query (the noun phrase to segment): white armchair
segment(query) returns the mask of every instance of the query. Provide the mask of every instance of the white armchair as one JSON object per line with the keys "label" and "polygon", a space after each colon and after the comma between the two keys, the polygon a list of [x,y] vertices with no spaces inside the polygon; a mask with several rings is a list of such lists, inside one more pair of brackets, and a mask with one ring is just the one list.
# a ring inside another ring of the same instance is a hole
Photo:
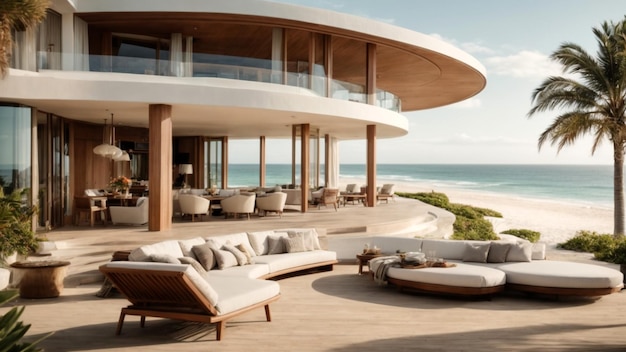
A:
{"label": "white armchair", "polygon": [[183,215],[191,215],[192,222],[195,221],[195,216],[200,215],[202,221],[202,216],[207,214],[209,210],[210,201],[209,200],[199,196],[190,194],[180,194],[179,197],[180,210]]}
{"label": "white armchair", "polygon": [[257,197],[256,202],[257,210],[258,208],[260,216],[262,211],[264,215],[268,212],[276,212],[281,218],[286,202],[287,198],[287,194],[282,192],[274,192],[261,197]]}
{"label": "white armchair", "polygon": [[231,213],[235,218],[240,214],[247,214],[248,219],[250,219],[250,214],[254,213],[256,196],[255,192],[250,194],[239,194],[226,198],[221,201],[222,212],[223,212],[226,219]]}
{"label": "white armchair", "polygon": [[149,222],[149,201],[148,197],[140,197],[137,201],[136,206],[109,206],[111,221],[114,225],[117,224],[124,224],[143,225]]}

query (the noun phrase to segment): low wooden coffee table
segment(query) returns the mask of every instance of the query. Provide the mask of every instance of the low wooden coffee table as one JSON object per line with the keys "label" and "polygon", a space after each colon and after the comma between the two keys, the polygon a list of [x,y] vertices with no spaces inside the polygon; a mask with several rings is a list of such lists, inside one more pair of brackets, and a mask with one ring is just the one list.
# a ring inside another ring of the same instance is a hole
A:
{"label": "low wooden coffee table", "polygon": [[373,259],[379,257],[384,256],[384,254],[357,254],[356,256],[358,263],[359,266],[358,273],[360,276],[363,272],[363,265],[367,265],[371,259]]}
{"label": "low wooden coffee table", "polygon": [[19,270],[23,270],[23,274],[19,284],[20,297],[25,298],[53,298],[59,296],[63,288],[63,281],[70,262],[66,261],[51,260],[49,261],[25,261],[12,263],[11,267]]}

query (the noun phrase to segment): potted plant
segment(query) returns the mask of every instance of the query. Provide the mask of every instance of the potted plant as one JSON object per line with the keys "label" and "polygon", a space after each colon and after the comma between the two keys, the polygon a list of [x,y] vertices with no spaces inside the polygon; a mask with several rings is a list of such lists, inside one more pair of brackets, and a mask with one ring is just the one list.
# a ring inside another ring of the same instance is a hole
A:
{"label": "potted plant", "polygon": [[37,210],[36,206],[25,205],[22,201],[22,197],[27,193],[25,189],[13,191],[10,195],[4,195],[0,187],[0,262],[6,264],[6,259],[15,253],[23,255],[36,251],[39,245],[38,241],[32,226],[32,218],[36,214]]}
{"label": "potted plant", "polygon": [[[22,339],[32,325],[26,324],[19,320],[25,308],[23,307],[14,307],[4,315],[0,316],[0,325],[2,328],[0,331],[0,351],[32,351],[30,352],[42,351],[42,349],[37,347],[37,344],[52,334],[52,333],[46,335],[33,342],[24,342]],[[0,291],[0,306],[16,298],[17,296],[17,291]]]}
{"label": "potted plant", "polygon": [[132,180],[127,177],[123,176],[118,176],[110,181],[109,185],[112,191],[116,191],[122,193],[128,193],[129,190],[132,184]]}

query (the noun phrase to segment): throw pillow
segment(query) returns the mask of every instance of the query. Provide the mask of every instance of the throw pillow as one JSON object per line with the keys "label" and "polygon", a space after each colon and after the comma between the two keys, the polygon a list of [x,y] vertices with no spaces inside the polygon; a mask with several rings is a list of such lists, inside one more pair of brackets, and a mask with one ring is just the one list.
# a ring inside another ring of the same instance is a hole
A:
{"label": "throw pillow", "polygon": [[207,271],[195,258],[189,257],[182,257],[177,259],[182,263],[180,264],[187,264],[192,266],[199,274],[203,275],[207,273]]}
{"label": "throw pillow", "polygon": [[225,250],[233,254],[237,262],[237,265],[242,266],[248,264],[249,264],[248,257],[237,248],[231,244],[227,243],[222,246],[222,250]]}
{"label": "throw pillow", "polygon": [[235,246],[235,247],[245,255],[249,264],[253,264],[253,259],[251,255],[248,251],[243,244],[239,244]]}
{"label": "throw pillow", "polygon": [[319,242],[316,241],[316,238],[314,234],[310,231],[305,231],[301,232],[297,231],[289,231],[288,234],[289,237],[301,237],[303,240],[304,246],[306,251],[311,251],[320,248],[316,248],[316,246],[319,246]]}
{"label": "throw pillow", "polygon": [[511,243],[491,242],[487,259],[487,263],[502,263],[506,261],[507,255],[510,249]]}
{"label": "throw pillow", "polygon": [[308,250],[305,247],[304,238],[300,235],[301,236],[296,235],[296,236],[283,237],[282,240],[286,249],[287,253],[303,252]]}
{"label": "throw pillow", "polygon": [[192,247],[192,252],[197,259],[200,264],[208,271],[212,269],[216,264],[216,262],[213,250],[213,246],[209,243],[206,243],[198,245]]}
{"label": "throw pillow", "polygon": [[529,243],[519,243],[511,244],[509,251],[506,257],[506,262],[530,262],[532,255],[532,243],[528,242]]}
{"label": "throw pillow", "polygon": [[216,262],[218,269],[222,270],[231,267],[237,266],[238,264],[237,258],[235,256],[232,252],[222,249],[212,248],[214,256],[215,256]]}
{"label": "throw pillow", "polygon": [[481,262],[483,263],[487,261],[488,254],[490,246],[490,243],[466,243],[464,252],[463,257],[463,262]]}
{"label": "throw pillow", "polygon": [[175,257],[171,255],[165,254],[151,254],[149,259],[153,262],[157,262],[175,264],[181,264],[181,262]]}
{"label": "throw pillow", "polygon": [[268,255],[285,253],[286,249],[283,240],[282,242],[282,238],[287,236],[278,236],[274,235],[272,236],[268,236]]}

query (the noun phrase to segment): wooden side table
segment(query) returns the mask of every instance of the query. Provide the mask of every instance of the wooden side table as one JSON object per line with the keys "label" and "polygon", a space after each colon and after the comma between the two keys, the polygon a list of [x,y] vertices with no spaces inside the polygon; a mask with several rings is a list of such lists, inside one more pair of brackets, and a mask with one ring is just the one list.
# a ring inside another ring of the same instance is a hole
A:
{"label": "wooden side table", "polygon": [[23,261],[12,263],[10,267],[23,271],[22,277],[19,283],[19,287],[20,297],[25,298],[53,298],[59,296],[63,288],[63,281],[69,265],[70,261],[54,261]]}
{"label": "wooden side table", "polygon": [[383,256],[383,254],[357,254],[356,256],[358,263],[359,266],[358,273],[360,276],[363,272],[363,265],[367,265],[371,259],[372,259]]}

